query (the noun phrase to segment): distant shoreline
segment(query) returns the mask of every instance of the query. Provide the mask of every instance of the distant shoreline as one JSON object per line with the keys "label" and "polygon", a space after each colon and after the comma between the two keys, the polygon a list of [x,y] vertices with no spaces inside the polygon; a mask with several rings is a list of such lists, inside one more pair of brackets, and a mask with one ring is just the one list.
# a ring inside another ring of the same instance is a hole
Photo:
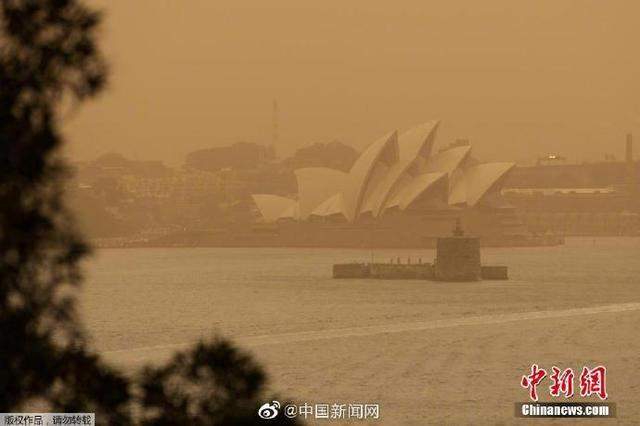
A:
{"label": "distant shoreline", "polygon": [[[353,249],[435,249],[435,237],[431,241],[427,241],[423,244],[385,245],[368,245],[358,244],[352,245],[348,244],[334,245],[302,244],[279,244],[271,242],[257,241],[253,242],[241,241],[235,243],[230,241],[218,242],[184,243],[171,243],[165,242],[118,239],[89,239],[90,246],[97,249],[126,248],[283,248],[287,249],[306,248]],[[550,247],[564,245],[564,236],[552,236],[530,237],[525,239],[505,238],[481,238],[481,247],[509,248],[528,247]]]}

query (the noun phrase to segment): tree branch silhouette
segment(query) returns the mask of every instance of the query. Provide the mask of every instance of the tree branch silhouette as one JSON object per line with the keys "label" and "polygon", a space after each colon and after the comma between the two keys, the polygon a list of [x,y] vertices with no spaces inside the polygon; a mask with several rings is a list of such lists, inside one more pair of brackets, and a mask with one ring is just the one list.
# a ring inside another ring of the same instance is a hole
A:
{"label": "tree branch silhouette", "polygon": [[[68,172],[58,150],[63,141],[59,128],[59,112],[64,101],[78,104],[97,95],[106,85],[107,66],[96,45],[100,14],[77,0],[0,0],[0,367],[0,412],[17,411],[35,402],[51,411],[70,412],[95,412],[98,424],[132,424],[253,424],[258,420],[256,414],[263,392],[265,373],[251,358],[223,340],[199,344],[162,367],[148,367],[137,379],[139,383],[108,365],[90,350],[75,308],[75,294],[83,281],[78,263],[88,252],[88,247],[74,227],[74,219],[63,203],[63,184]],[[131,415],[135,407],[143,413],[138,416]]]}

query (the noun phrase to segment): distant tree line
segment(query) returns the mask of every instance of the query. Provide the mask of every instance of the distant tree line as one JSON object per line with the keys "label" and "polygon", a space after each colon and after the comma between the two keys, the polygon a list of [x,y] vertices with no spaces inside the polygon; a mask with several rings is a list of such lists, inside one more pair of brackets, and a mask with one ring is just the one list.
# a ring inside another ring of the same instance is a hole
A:
{"label": "distant tree line", "polygon": [[277,161],[273,152],[269,147],[254,143],[240,142],[225,146],[198,150],[187,154],[185,161],[185,168],[213,172],[226,168],[237,169],[249,169],[256,168],[264,164],[277,162],[282,167],[292,171],[299,168],[310,167],[325,167],[348,171],[358,157],[358,152],[350,146],[337,141],[327,143],[316,143],[299,149],[290,157]]}

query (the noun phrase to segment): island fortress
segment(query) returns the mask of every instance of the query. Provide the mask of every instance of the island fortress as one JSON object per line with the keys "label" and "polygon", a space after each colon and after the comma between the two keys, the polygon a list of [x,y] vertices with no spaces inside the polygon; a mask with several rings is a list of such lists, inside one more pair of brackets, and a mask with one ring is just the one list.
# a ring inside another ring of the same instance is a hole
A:
{"label": "island fortress", "polygon": [[457,218],[461,219],[464,227],[493,245],[532,245],[532,239],[517,220],[515,209],[500,196],[501,182],[515,164],[510,162],[481,163],[473,157],[468,143],[459,142],[434,152],[434,142],[440,121],[429,121],[399,134],[395,131],[385,135],[372,143],[362,152],[348,173],[328,168],[303,168],[295,171],[298,189],[298,196],[286,197],[269,194],[252,194],[263,222],[265,234],[271,232],[278,241],[276,245],[307,246],[434,247],[436,237],[448,231]]}
{"label": "island fortress", "polygon": [[461,222],[457,221],[453,236],[437,238],[436,257],[434,263],[423,263],[420,257],[417,263],[411,263],[410,257],[404,265],[398,256],[396,263],[392,258],[390,263],[357,263],[333,264],[333,278],[412,279],[446,281],[477,281],[482,279],[497,280],[508,280],[508,271],[506,266],[491,266],[481,265],[481,260],[479,238],[466,236],[460,227]]}

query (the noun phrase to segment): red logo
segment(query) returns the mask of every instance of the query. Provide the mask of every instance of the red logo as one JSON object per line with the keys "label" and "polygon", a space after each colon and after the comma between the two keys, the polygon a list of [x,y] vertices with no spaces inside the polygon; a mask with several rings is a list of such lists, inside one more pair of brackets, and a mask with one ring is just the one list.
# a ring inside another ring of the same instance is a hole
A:
{"label": "red logo", "polygon": [[603,366],[598,366],[590,370],[584,366],[580,378],[580,395],[584,397],[594,394],[601,398],[600,399],[604,400],[608,397],[606,389],[606,368]]}
{"label": "red logo", "polygon": [[[596,395],[603,400],[608,398],[606,387],[606,368],[602,365],[593,368],[583,367],[582,371],[579,378],[580,396],[585,397]],[[572,368],[567,368],[562,370],[556,366],[552,366],[551,371],[548,377],[551,382],[549,389],[550,396],[555,397],[559,397],[570,398],[574,396],[574,381],[575,375]],[[530,399],[534,401],[538,401],[538,387],[547,376],[547,371],[540,367],[536,364],[532,364],[530,374],[522,376],[520,385],[524,388],[528,389]]]}
{"label": "red logo", "polygon": [[521,386],[529,389],[530,398],[535,401],[538,401],[537,387],[546,375],[546,371],[543,369],[539,369],[537,364],[533,364],[531,368],[531,374],[527,376],[523,376],[521,382]]}
{"label": "red logo", "polygon": [[573,388],[574,373],[572,369],[568,368],[562,371],[554,365],[551,373],[550,378],[553,382],[549,388],[551,396],[557,397],[563,394],[565,398],[571,398],[574,394],[574,386]]}

